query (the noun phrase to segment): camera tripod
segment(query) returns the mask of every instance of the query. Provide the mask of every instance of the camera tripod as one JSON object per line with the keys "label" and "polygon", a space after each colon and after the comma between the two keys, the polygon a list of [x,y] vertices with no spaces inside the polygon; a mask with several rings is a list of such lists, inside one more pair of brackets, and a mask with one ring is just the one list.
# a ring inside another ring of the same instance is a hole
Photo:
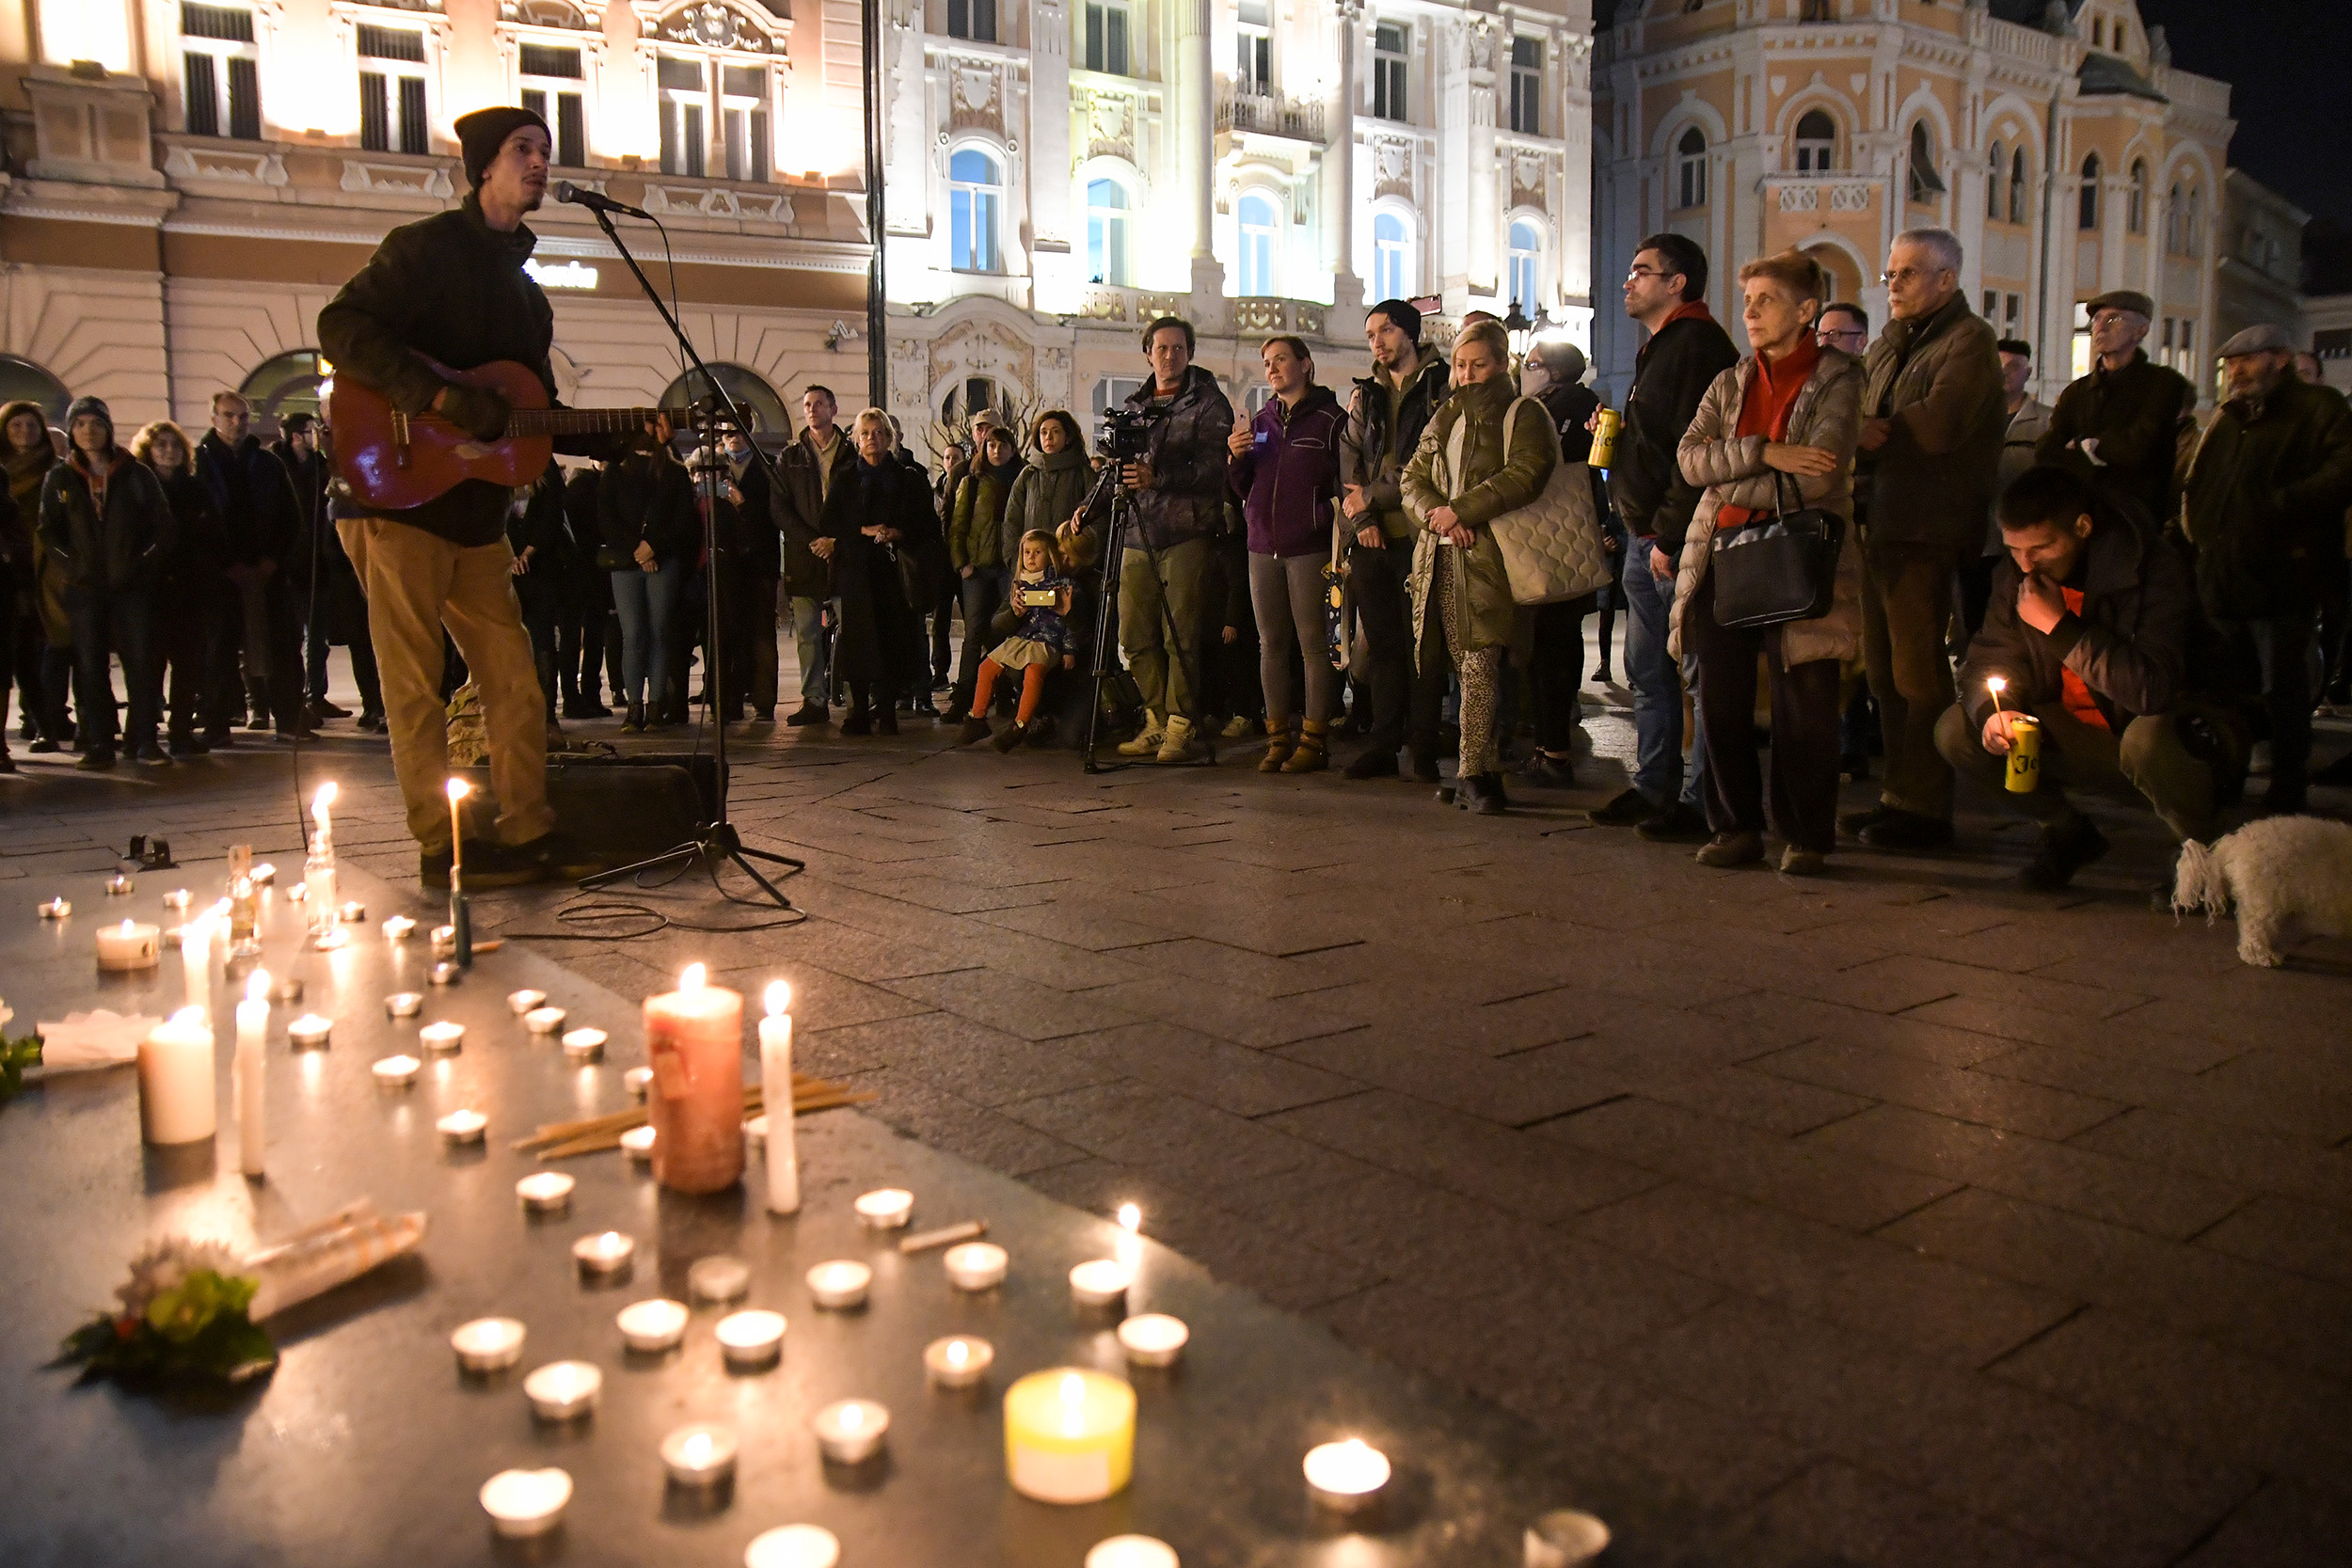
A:
{"label": "camera tripod", "polygon": [[[1097,736],[1103,709],[1103,688],[1110,669],[1111,646],[1110,628],[1117,612],[1127,537],[1134,527],[1132,498],[1120,478],[1120,466],[1115,457],[1104,467],[1080,514],[1090,513],[1107,493],[1109,521],[1102,565],[1102,587],[1095,617],[1089,708],[1086,728],[1082,767],[1088,775],[1136,766],[1135,762],[1102,763],[1097,756]],[[1196,697],[1200,688],[1199,663],[1186,653],[1186,642],[1175,626],[1158,554],[1139,531],[1135,531],[1152,570],[1164,586],[1158,603],[1169,657],[1176,662],[1170,676],[1182,675]],[[1189,766],[1214,765],[1214,747],[1203,735],[1204,744],[1211,744],[1210,755]]]}

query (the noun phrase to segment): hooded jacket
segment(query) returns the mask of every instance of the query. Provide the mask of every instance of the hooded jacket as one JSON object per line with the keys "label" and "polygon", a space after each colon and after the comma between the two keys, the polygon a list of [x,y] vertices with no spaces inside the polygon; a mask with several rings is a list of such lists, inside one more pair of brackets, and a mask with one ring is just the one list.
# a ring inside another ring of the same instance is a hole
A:
{"label": "hooded jacket", "polygon": [[2281,614],[2307,614],[2316,600],[2323,571],[2343,572],[2344,515],[2352,496],[2352,415],[2343,396],[2325,387],[2305,385],[2287,374],[2262,398],[2232,399],[2216,413],[2201,438],[2185,483],[2182,516],[2187,538],[2197,548],[2196,579],[2206,613],[2217,619],[2261,618]]}
{"label": "hooded jacket", "polygon": [[1686,304],[1656,332],[1637,354],[1635,379],[1627,400],[1610,490],[1627,532],[1637,540],[1650,538],[1670,558],[1678,556],[1701,490],[1682,475],[1677,448],[1708,390],[1721,373],[1740,362],[1740,355],[1720,325],[1701,307]]}
{"label": "hooded jacket", "polygon": [[[42,486],[40,529],[50,556],[58,563],[67,588],[111,592],[151,587],[157,581],[177,540],[177,523],[154,473],[112,440],[112,420],[108,417],[109,447],[94,459],[77,450],[74,458],[52,467]],[[103,404],[87,397],[74,404],[68,420],[93,413],[107,419]],[[93,501],[92,475],[103,480],[103,500]]]}
{"label": "hooded jacket", "polygon": [[1400,483],[1404,468],[1413,456],[1426,425],[1448,394],[1451,373],[1443,359],[1424,347],[1419,370],[1392,405],[1389,385],[1377,371],[1353,383],[1343,437],[1339,481],[1343,495],[1346,484],[1360,486],[1370,514],[1390,539],[1409,539],[1417,529],[1405,508]]}
{"label": "hooded jacket", "polygon": [[[1152,486],[1133,495],[1133,515],[1141,544],[1152,550],[1164,550],[1196,538],[1213,537],[1223,529],[1227,444],[1233,421],[1233,409],[1210,372],[1195,364],[1169,404],[1167,417],[1151,425],[1146,459],[1154,476]],[[1142,386],[1125,401],[1128,408],[1142,409],[1152,404],[1157,382],[1147,376]],[[1090,513],[1089,525],[1099,520]]]}
{"label": "hooded jacket", "polygon": [[1000,547],[1004,562],[1017,566],[1021,535],[1032,531],[1053,534],[1083,506],[1095,481],[1095,472],[1083,447],[1074,442],[1053,453],[1039,453],[1017,476],[1000,525]]}
{"label": "hooded jacket", "polygon": [[1249,552],[1279,558],[1327,554],[1331,547],[1332,502],[1338,494],[1341,450],[1347,420],[1332,391],[1317,384],[1310,384],[1295,406],[1286,406],[1279,397],[1270,399],[1251,420],[1252,447],[1246,452],[1228,458],[1228,486],[1243,504]]}
{"label": "hooded jacket", "polygon": [[1866,548],[1882,543],[1928,546],[1949,551],[1955,562],[1980,548],[2009,421],[1994,331],[1959,294],[1923,320],[1892,320],[1868,350],[1861,418],[1886,418],[1891,423],[1885,444],[1863,457]]}

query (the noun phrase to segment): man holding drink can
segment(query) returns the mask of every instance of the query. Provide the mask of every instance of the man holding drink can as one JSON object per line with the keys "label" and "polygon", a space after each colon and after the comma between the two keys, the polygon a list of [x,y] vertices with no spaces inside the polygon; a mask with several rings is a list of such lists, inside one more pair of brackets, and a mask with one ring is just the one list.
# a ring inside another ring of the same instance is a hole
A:
{"label": "man holding drink can", "polygon": [[2184,692],[2188,640],[2198,621],[2193,578],[2178,548],[2135,507],[2101,497],[2069,470],[2042,466],[2026,471],[2001,496],[1997,512],[2006,555],[1995,570],[1988,612],[1959,673],[1959,701],[1943,714],[1934,732],[1939,752],[1957,772],[1997,793],[2043,828],[2039,851],[2018,879],[2030,891],[2055,890],[2107,851],[2107,839],[2067,799],[2068,788],[2137,793],[2177,838],[2213,836],[2213,769],[2185,746],[2173,710]]}

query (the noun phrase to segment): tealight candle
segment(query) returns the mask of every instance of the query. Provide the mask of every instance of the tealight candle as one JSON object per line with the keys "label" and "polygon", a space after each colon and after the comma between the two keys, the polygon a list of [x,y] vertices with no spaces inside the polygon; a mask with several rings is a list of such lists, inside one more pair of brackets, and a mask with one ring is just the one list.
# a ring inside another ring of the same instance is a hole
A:
{"label": "tealight candle", "polygon": [[163,895],[162,903],[165,908],[176,911],[186,911],[192,905],[192,896],[189,890],[183,888],[169,891]]}
{"label": "tealight candle", "polygon": [[466,1031],[464,1025],[449,1021],[437,1021],[422,1027],[419,1032],[420,1042],[428,1053],[442,1054],[454,1053],[461,1050]]}
{"label": "tealight candle", "polygon": [[421,1065],[417,1058],[404,1053],[382,1058],[373,1064],[372,1071],[374,1079],[380,1086],[405,1088],[414,1084]]}
{"label": "tealight candle", "polygon": [[1180,1320],[1168,1315],[1153,1313],[1128,1318],[1120,1324],[1117,1334],[1132,1366],[1161,1369],[1172,1365],[1179,1359],[1189,1338],[1188,1327]]}
{"label": "tealight candle", "polygon": [[332,1024],[329,1019],[314,1014],[307,1014],[291,1022],[286,1028],[291,1044],[303,1049],[317,1049],[326,1046],[330,1041]]}
{"label": "tealight candle", "polygon": [[297,883],[290,887],[287,896],[290,903],[302,904],[309,900],[310,893],[307,884]]}
{"label": "tealight candle", "polygon": [[765,1531],[752,1540],[744,1554],[745,1568],[837,1568],[840,1557],[839,1542],[832,1532],[818,1526],[796,1524]]}
{"label": "tealight candle", "polygon": [[432,928],[429,934],[430,950],[435,957],[449,957],[456,952],[456,933],[453,926],[443,925]]}
{"label": "tealight candle", "polygon": [[301,1002],[305,992],[304,983],[299,977],[286,975],[275,979],[269,988],[268,996],[273,1003],[287,1005]]}
{"label": "tealight candle", "polygon": [[675,1430],[663,1439],[659,1450],[672,1482],[685,1487],[712,1488],[733,1478],[736,1464],[737,1441],[730,1429],[713,1424],[696,1424]]}
{"label": "tealight candle", "polygon": [[1391,1466],[1385,1455],[1358,1437],[1326,1444],[1311,1449],[1304,1458],[1303,1469],[1310,1497],[1315,1503],[1339,1513],[1359,1513],[1375,1504],[1391,1478]]}
{"label": "tealight candle", "polygon": [[657,1139],[655,1130],[650,1124],[626,1130],[619,1137],[620,1147],[631,1161],[642,1163],[651,1160]]}
{"label": "tealight candle", "polygon": [[603,1378],[599,1369],[587,1362],[565,1360],[536,1368],[524,1381],[524,1390],[538,1419],[557,1422],[577,1419],[593,1412],[598,1401]]}
{"label": "tealight candle", "polygon": [[365,905],[356,901],[345,901],[338,910],[338,920],[343,924],[356,925],[365,923],[367,912]]}
{"label": "tealight candle", "polygon": [[612,1275],[628,1267],[635,1248],[633,1238],[618,1231],[607,1231],[580,1238],[574,1244],[573,1255],[581,1272],[593,1275]]}
{"label": "tealight candle", "polygon": [[71,915],[72,907],[70,901],[62,897],[54,897],[38,905],[39,916],[44,920],[63,920]]}
{"label": "tealight candle", "polygon": [[1089,1549],[1084,1560],[1084,1568],[1179,1568],[1179,1559],[1174,1549],[1156,1538],[1136,1534],[1126,1534],[1105,1539]]}
{"label": "tealight candle", "polygon": [[763,1113],[757,1116],[746,1118],[743,1124],[743,1134],[748,1148],[764,1149],[769,1125],[767,1115]]}
{"label": "tealight candle", "polygon": [[518,1198],[527,1211],[537,1213],[558,1212],[567,1209],[576,1184],[576,1179],[566,1173],[555,1171],[541,1171],[518,1180],[516,1189]]}
{"label": "tealight candle", "polygon": [[509,994],[506,1000],[511,1010],[517,1016],[522,1016],[544,1005],[547,999],[547,992],[536,990],[519,990]]}
{"label": "tealight candle", "polygon": [[914,1203],[913,1195],[903,1189],[886,1188],[863,1194],[854,1200],[853,1207],[861,1223],[866,1228],[881,1230],[898,1228],[908,1225]]}
{"label": "tealight candle", "polygon": [[1524,1560],[1527,1568],[1581,1568],[1597,1558],[1610,1543],[1613,1535],[1604,1522],[1589,1513],[1569,1509],[1549,1511],[1527,1528],[1524,1537]]}
{"label": "tealight candle", "polygon": [[455,962],[445,960],[434,963],[427,973],[428,984],[437,987],[448,987],[457,985],[463,978],[463,967]]}
{"label": "tealight candle", "polygon": [[176,951],[182,949],[184,934],[184,927],[181,926],[165,927],[160,934],[160,944],[165,951]]}
{"label": "tealight candle", "polygon": [[554,1035],[560,1031],[566,1017],[565,1009],[554,1006],[542,1006],[532,1009],[523,1015],[524,1025],[530,1033],[541,1036]]}
{"label": "tealight candle", "polygon": [[818,1307],[838,1310],[853,1309],[865,1305],[871,1279],[871,1270],[865,1264],[851,1260],[837,1260],[820,1264],[809,1271],[805,1280]]}
{"label": "tealight candle", "polygon": [[255,888],[266,888],[274,886],[276,872],[274,863],[264,863],[253,867],[250,874],[250,879]]}
{"label": "tealight candle", "polygon": [[928,1377],[937,1387],[961,1388],[969,1386],[984,1376],[993,1363],[994,1353],[989,1341],[977,1338],[958,1336],[936,1339],[926,1347],[923,1358]]}
{"label": "tealight candle", "polygon": [[437,1123],[437,1127],[445,1143],[453,1147],[482,1142],[487,1119],[481,1114],[470,1109],[459,1109],[440,1118]]}
{"label": "tealight candle", "polygon": [[567,1061],[577,1065],[592,1064],[601,1059],[607,1039],[607,1032],[595,1028],[580,1028],[564,1032],[560,1038]]}
{"label": "tealight candle", "polygon": [[746,1293],[750,1278],[750,1268],[741,1259],[724,1255],[715,1255],[696,1259],[688,1271],[689,1295],[700,1303],[722,1304],[739,1299]]}
{"label": "tealight candle", "polygon": [[951,1283],[959,1290],[976,1291],[989,1290],[1002,1283],[1007,1275],[1009,1258],[1004,1247],[983,1242],[974,1242],[949,1248],[943,1256],[944,1267]]}
{"label": "tealight candle", "polygon": [[385,1006],[388,1016],[396,1019],[413,1018],[420,1015],[423,1002],[422,994],[412,992],[393,993],[386,998]]}
{"label": "tealight candle", "polygon": [[624,1075],[624,1086],[632,1097],[641,1101],[644,1099],[652,1077],[651,1069],[644,1067],[628,1069]]}
{"label": "tealight candle", "polygon": [[1113,1259],[1095,1259],[1076,1265],[1069,1274],[1073,1299],[1082,1307],[1104,1307],[1118,1305],[1132,1283],[1132,1273],[1126,1266]]}
{"label": "tealight candle", "polygon": [[719,1322],[714,1331],[727,1366],[750,1370],[773,1364],[779,1357],[787,1324],[783,1315],[770,1310],[753,1308],[731,1313]]}
{"label": "tealight candle", "polygon": [[386,919],[382,924],[383,935],[389,942],[404,942],[408,940],[416,927],[417,923],[413,918],[396,914]]}
{"label": "tealight candle", "polygon": [[95,934],[97,966],[103,972],[124,973],[155,967],[160,962],[160,930],[156,926],[138,923],[126,919],[118,926],[100,926]]}
{"label": "tealight candle", "polygon": [[824,1459],[842,1465],[860,1465],[881,1449],[891,1419],[887,1408],[874,1401],[853,1399],[836,1402],[819,1410],[810,1423]]}
{"label": "tealight candle", "polygon": [[628,1349],[640,1354],[659,1354],[679,1344],[690,1315],[685,1305],[664,1298],[653,1298],[633,1303],[622,1309],[615,1319]]}
{"label": "tealight candle", "polygon": [[562,1468],[551,1467],[538,1470],[509,1469],[493,1476],[480,1490],[480,1504],[491,1518],[495,1533],[506,1538],[528,1538],[544,1534],[559,1525],[573,1490],[571,1477]]}
{"label": "tealight candle", "polygon": [[120,896],[130,895],[135,888],[135,880],[130,875],[118,873],[107,879],[104,885],[105,894],[110,896]]}
{"label": "tealight candle", "polygon": [[509,1318],[484,1318],[466,1323],[453,1332],[450,1340],[463,1370],[484,1374],[511,1367],[519,1360],[526,1332],[524,1323]]}
{"label": "tealight candle", "polygon": [[1014,1490],[1039,1500],[1061,1505],[1099,1501],[1124,1489],[1132,1475],[1136,1405],[1135,1390],[1122,1380],[1089,1370],[1058,1368],[1021,1378],[1007,1391],[1004,1411],[1009,1476]]}

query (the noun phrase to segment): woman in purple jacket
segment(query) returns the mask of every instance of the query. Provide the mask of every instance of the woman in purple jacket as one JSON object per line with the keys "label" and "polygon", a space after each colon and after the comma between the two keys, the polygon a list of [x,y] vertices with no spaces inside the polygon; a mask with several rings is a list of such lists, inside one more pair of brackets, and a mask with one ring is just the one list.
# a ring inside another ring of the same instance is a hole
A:
{"label": "woman in purple jacket", "polygon": [[[1336,680],[1327,643],[1323,568],[1330,560],[1340,448],[1346,414],[1331,391],[1312,381],[1312,360],[1303,339],[1281,335],[1265,341],[1262,353],[1271,396],[1247,427],[1235,430],[1229,442],[1228,487],[1242,499],[1247,526],[1249,586],[1259,635],[1269,746],[1259,770],[1304,773],[1327,767],[1327,726],[1336,705]],[[1295,636],[1306,673],[1306,706],[1296,737],[1290,727],[1296,702],[1286,639]]]}

